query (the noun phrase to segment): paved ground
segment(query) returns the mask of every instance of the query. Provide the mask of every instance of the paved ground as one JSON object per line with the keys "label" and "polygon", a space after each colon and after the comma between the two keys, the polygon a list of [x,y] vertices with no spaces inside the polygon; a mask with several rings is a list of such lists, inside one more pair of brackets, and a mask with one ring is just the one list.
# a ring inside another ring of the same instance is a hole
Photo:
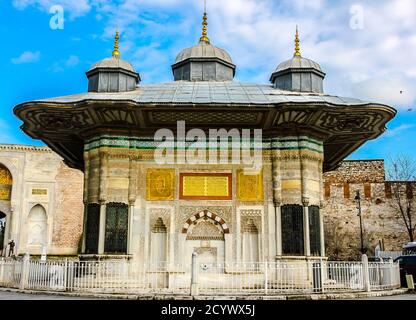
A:
{"label": "paved ground", "polygon": [[92,300],[88,298],[77,297],[61,296],[56,295],[36,294],[19,293],[15,292],[1,292],[0,290],[0,300]]}
{"label": "paved ground", "polygon": [[388,296],[380,297],[364,298],[358,299],[361,300],[416,300],[416,294],[403,294],[405,295],[400,295]]}
{"label": "paved ground", "polygon": [[[99,298],[90,298],[76,297],[55,295],[39,294],[34,294],[14,292],[4,291],[0,291],[0,300],[94,300]],[[388,296],[380,297],[364,298],[354,299],[357,300],[416,300],[416,294],[401,294],[403,295]]]}

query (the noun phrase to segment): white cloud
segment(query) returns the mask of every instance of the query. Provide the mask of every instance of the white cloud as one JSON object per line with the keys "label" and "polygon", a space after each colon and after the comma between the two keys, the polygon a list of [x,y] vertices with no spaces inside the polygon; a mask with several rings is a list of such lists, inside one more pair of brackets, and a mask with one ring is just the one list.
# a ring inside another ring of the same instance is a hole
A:
{"label": "white cloud", "polygon": [[395,107],[407,109],[416,101],[416,93],[415,89],[416,85],[416,81],[410,79],[403,74],[398,73],[396,74],[389,74],[383,75],[352,84],[352,91],[354,95],[360,98],[371,101],[384,103],[392,105]]}
{"label": "white cloud", "polygon": [[61,5],[64,9],[64,17],[67,12],[69,14],[69,18],[72,19],[82,16],[89,12],[91,8],[90,1],[88,0],[75,0],[77,1],[69,0],[58,0],[60,1],[52,0],[13,0],[12,3],[14,7],[20,10],[24,10],[29,6],[35,6],[44,11],[49,12],[50,8],[55,5]]}
{"label": "white cloud", "polygon": [[384,135],[386,137],[391,137],[395,136],[401,132],[415,127],[415,125],[405,124],[403,124],[399,126],[394,128],[390,128]]}
{"label": "white cloud", "polygon": [[10,61],[14,64],[33,63],[39,61],[40,57],[40,53],[39,51],[33,52],[29,51],[25,51],[18,57],[10,59],[12,60]]}
{"label": "white cloud", "polygon": [[67,67],[72,67],[78,65],[78,64],[80,60],[77,56],[73,55],[70,55],[68,59],[64,62]]}
{"label": "white cloud", "polygon": [[[416,68],[413,60],[416,55],[416,0],[369,0],[365,1],[295,0],[208,0],[209,34],[212,43],[227,50],[237,66],[237,78],[249,82],[266,82],[278,63],[290,58],[293,53],[293,40],[295,25],[299,24],[302,55],[320,63],[327,75],[324,86],[327,93],[373,100],[399,107],[405,107],[416,102],[416,95],[412,92],[416,82]],[[117,26],[121,32],[122,57],[132,61],[142,76],[143,82],[159,82],[161,77],[172,80],[170,65],[179,51],[183,48],[195,44],[200,34],[203,1],[177,0],[89,0],[75,1],[63,0],[64,5],[74,16],[93,11],[92,16],[108,23],[103,31],[103,40],[111,39]],[[364,30],[350,29],[351,5],[362,5],[364,16]],[[32,4],[45,9],[53,0],[14,0],[15,6],[22,8]]]}
{"label": "white cloud", "polygon": [[61,60],[53,63],[53,64],[48,70],[52,71],[53,72],[61,72],[65,71],[65,69],[74,67],[80,63],[80,58],[74,55],[70,55],[67,59]]}

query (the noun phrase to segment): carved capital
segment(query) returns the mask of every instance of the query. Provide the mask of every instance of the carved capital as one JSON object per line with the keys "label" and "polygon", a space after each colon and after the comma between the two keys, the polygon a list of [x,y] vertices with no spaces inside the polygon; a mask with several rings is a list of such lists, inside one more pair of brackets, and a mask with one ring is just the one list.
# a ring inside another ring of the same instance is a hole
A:
{"label": "carved capital", "polygon": [[310,201],[309,197],[305,196],[302,196],[302,202],[303,206],[307,207],[309,205],[309,201]]}
{"label": "carved capital", "polygon": [[282,205],[282,199],[278,198],[280,199],[273,199],[274,206],[277,207]]}

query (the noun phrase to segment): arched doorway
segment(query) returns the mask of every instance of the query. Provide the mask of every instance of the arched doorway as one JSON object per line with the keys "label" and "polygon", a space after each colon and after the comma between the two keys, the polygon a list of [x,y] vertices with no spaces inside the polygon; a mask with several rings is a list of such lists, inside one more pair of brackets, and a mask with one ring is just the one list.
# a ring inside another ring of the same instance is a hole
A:
{"label": "arched doorway", "polygon": [[[3,252],[5,255],[5,250],[8,243],[8,228],[5,228],[10,224],[11,200],[12,189],[13,181],[12,176],[8,168],[0,163],[0,256]],[[5,223],[7,219],[7,224]]]}
{"label": "arched doorway", "polygon": [[35,205],[30,211],[28,218],[28,240],[27,244],[33,254],[41,254],[42,247],[47,244],[47,219],[46,212],[43,206],[39,205]]}
{"label": "arched doorway", "polygon": [[5,249],[5,245],[7,245],[7,243],[5,240],[5,233],[6,219],[6,215],[2,212],[0,210],[0,254]]}

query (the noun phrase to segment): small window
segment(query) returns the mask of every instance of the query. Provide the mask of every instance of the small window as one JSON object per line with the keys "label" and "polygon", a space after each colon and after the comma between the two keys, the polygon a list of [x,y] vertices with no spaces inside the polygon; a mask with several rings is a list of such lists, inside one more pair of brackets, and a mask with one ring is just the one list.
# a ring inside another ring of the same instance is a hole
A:
{"label": "small window", "polygon": [[105,247],[104,251],[107,253],[118,253],[123,254],[127,253],[127,245],[128,223],[128,205],[121,203],[109,203],[106,207],[106,220],[105,243]]}
{"label": "small window", "polygon": [[320,216],[319,207],[317,206],[310,206],[309,209],[309,223],[310,245],[310,251],[311,255],[315,255],[319,256],[321,253],[320,232],[321,232],[320,227]]}
{"label": "small window", "polygon": [[391,199],[392,197],[392,192],[391,183],[387,182],[385,182],[385,196],[387,199]]}
{"label": "small window", "polygon": [[369,183],[364,183],[364,195],[366,199],[372,198],[371,197],[371,184]]}
{"label": "small window", "polygon": [[331,192],[330,184],[329,182],[325,182],[324,186],[324,190],[325,198],[330,198]]}
{"label": "small window", "polygon": [[86,209],[86,213],[85,242],[85,253],[90,254],[94,254],[98,253],[99,232],[100,210],[100,204],[88,204]]}
{"label": "small window", "polygon": [[344,197],[345,199],[349,199],[350,197],[350,186],[348,182],[344,183],[343,187],[344,193]]}
{"label": "small window", "polygon": [[303,207],[299,205],[283,205],[281,214],[282,228],[282,248],[283,254],[288,255],[304,255],[304,247],[303,224]]}

